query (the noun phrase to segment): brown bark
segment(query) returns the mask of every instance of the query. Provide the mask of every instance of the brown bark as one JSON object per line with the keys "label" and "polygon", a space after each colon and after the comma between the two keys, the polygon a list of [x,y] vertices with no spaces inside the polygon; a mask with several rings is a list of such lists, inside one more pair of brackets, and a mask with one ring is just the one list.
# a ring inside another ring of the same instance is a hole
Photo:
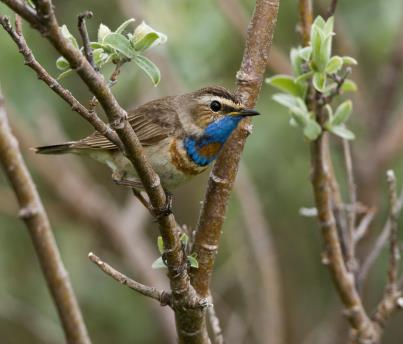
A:
{"label": "brown bark", "polygon": [[49,289],[51,293],[59,315],[63,327],[67,342],[73,344],[89,344],[90,340],[75,296],[66,270],[60,256],[51,228],[49,221],[41,200],[19,150],[18,142],[13,135],[9,126],[4,105],[4,100],[0,93],[0,161],[9,180],[13,188],[20,207],[19,216],[25,223],[28,229],[43,272]]}
{"label": "brown bark", "polygon": [[[241,155],[247,137],[251,132],[251,120],[244,120],[228,141],[215,164],[209,179],[208,187],[197,227],[194,247],[194,251],[197,255],[200,265],[199,269],[194,269],[191,274],[192,284],[201,296],[208,296],[210,281],[226,211],[229,197],[232,189]],[[255,106],[260,90],[269,57],[269,52],[276,23],[279,4],[279,0],[258,0],[249,26],[244,55],[240,70],[237,74],[237,94],[244,105],[251,108]]]}

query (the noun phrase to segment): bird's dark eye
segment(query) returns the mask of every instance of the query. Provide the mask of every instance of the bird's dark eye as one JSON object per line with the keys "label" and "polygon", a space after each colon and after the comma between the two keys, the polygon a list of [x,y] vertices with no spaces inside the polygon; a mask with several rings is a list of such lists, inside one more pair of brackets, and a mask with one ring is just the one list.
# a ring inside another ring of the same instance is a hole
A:
{"label": "bird's dark eye", "polygon": [[211,102],[210,107],[212,111],[217,112],[221,109],[221,103],[215,100]]}

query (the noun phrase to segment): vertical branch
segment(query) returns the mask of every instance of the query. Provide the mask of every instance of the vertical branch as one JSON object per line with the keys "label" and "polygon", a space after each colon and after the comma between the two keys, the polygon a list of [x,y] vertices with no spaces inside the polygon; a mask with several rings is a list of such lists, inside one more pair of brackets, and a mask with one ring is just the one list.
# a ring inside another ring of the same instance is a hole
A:
{"label": "vertical branch", "polygon": [[346,262],[347,266],[350,271],[356,271],[357,267],[357,263],[355,257],[355,233],[356,213],[357,209],[356,208],[357,200],[356,187],[354,177],[351,150],[349,142],[343,138],[343,150],[347,175],[349,196],[349,205],[347,209],[347,228],[346,232],[347,236],[346,241]]}
{"label": "vertical branch", "polygon": [[338,1],[339,0],[330,0],[330,4],[326,14],[326,18],[328,18],[334,15],[335,13]]}
{"label": "vertical branch", "polygon": [[[208,296],[209,285],[223,225],[229,197],[233,186],[241,154],[247,137],[251,131],[251,120],[245,119],[226,144],[214,166],[209,179],[207,191],[197,226],[194,247],[194,251],[197,255],[200,265],[198,270],[194,269],[191,273],[192,285],[201,296]],[[264,73],[266,68],[273,35],[277,19],[279,0],[257,0],[255,9],[249,26],[244,55],[240,70],[237,74],[237,95],[246,107],[254,107],[261,88]]]}
{"label": "vertical branch", "polygon": [[306,46],[309,44],[311,27],[313,19],[312,4],[312,0],[300,0],[299,3],[300,26],[300,27],[302,38],[303,45]]}
{"label": "vertical branch", "polygon": [[393,170],[387,170],[387,177],[389,196],[389,217],[388,222],[390,225],[389,235],[390,253],[387,283],[381,300],[377,306],[373,319],[382,329],[385,325],[386,321],[390,317],[397,307],[402,307],[402,290],[399,290],[398,273],[398,263],[400,258],[400,254],[398,244],[398,228],[397,219],[399,211],[399,202],[396,189],[396,178]]}
{"label": "vertical branch", "polygon": [[18,147],[17,141],[11,132],[8,122],[4,105],[4,99],[0,93],[0,161],[14,190],[20,206],[20,210],[19,214],[26,224],[30,234],[42,269],[47,283],[52,295],[58,311],[68,343],[73,344],[89,344],[90,340],[75,296],[67,273],[61,259],[50,225],[48,218],[34,184],[24,162]]}
{"label": "vertical branch", "polygon": [[393,170],[387,170],[387,178],[389,193],[389,201],[390,205],[389,216],[389,220],[391,225],[389,238],[390,244],[390,253],[388,275],[388,279],[387,288],[390,293],[395,293],[398,288],[397,282],[398,278],[398,262],[400,258],[400,254],[398,244],[398,226],[397,222],[398,208],[397,202],[398,203],[396,187],[396,178]]}
{"label": "vertical branch", "polygon": [[378,337],[364,308],[359,294],[355,286],[354,275],[347,270],[345,264],[340,244],[340,240],[337,231],[336,224],[331,205],[331,196],[329,182],[329,171],[328,166],[324,157],[325,144],[324,137],[327,134],[322,134],[317,140],[313,142],[311,147],[312,167],[312,184],[314,192],[315,203],[317,208],[319,221],[326,249],[326,256],[329,269],[342,301],[346,309],[346,315],[352,327],[356,332],[360,339],[374,341]]}

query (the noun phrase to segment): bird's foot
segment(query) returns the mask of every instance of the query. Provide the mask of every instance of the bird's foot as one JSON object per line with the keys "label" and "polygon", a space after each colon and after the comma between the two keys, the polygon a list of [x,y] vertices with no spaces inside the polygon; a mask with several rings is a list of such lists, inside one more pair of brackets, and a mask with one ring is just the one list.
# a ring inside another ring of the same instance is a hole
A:
{"label": "bird's foot", "polygon": [[166,200],[166,202],[164,206],[160,208],[152,208],[152,212],[153,214],[157,221],[163,217],[171,215],[173,212],[172,213],[173,199],[173,194],[168,191],[165,190]]}

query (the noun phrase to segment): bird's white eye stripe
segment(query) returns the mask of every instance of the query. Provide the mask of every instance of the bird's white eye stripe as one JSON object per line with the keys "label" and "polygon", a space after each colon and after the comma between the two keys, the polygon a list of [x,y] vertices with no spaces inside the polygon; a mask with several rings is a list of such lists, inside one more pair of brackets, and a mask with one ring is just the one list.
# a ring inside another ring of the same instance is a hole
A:
{"label": "bird's white eye stripe", "polygon": [[209,104],[213,101],[217,101],[224,105],[225,105],[232,108],[238,108],[240,104],[238,104],[229,99],[217,96],[204,96],[200,98],[202,102],[206,102],[204,103]]}

